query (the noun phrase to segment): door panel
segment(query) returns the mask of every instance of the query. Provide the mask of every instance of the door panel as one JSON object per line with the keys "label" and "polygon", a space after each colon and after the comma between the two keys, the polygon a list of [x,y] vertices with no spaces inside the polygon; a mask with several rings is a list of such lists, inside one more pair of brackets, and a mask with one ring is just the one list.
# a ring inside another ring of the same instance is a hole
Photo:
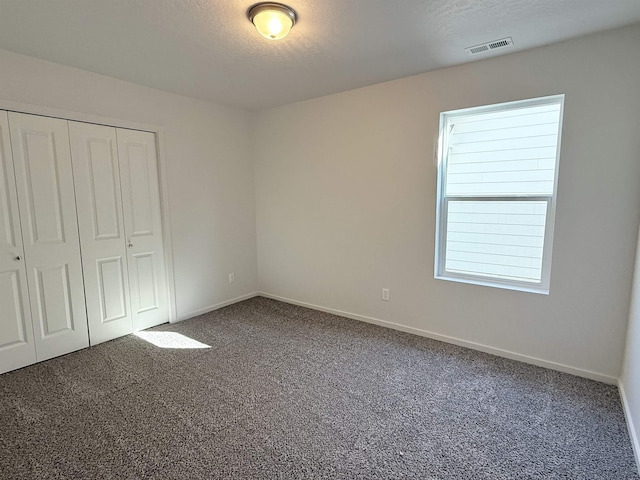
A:
{"label": "door panel", "polygon": [[[85,172],[85,178],[80,178],[76,181],[89,181],[85,187],[89,187],[91,210],[94,233],[93,240],[122,239],[121,213],[118,208],[119,198],[119,179],[117,173],[117,164],[114,145],[115,135],[115,130],[107,127],[92,126],[87,125],[78,128],[95,130],[91,127],[108,132],[109,138],[90,138],[84,137],[87,156],[83,160],[88,161],[86,166],[89,170]],[[70,127],[72,136],[77,127]],[[72,159],[75,153],[72,149]],[[110,138],[112,133],[114,139]]]}
{"label": "door panel", "polygon": [[169,318],[162,234],[162,230],[155,137],[152,133],[121,129],[117,129],[118,156],[120,164],[124,221],[127,244],[132,313],[134,330],[139,330],[167,322]]}
{"label": "door panel", "polygon": [[78,210],[78,221],[82,251],[90,338],[92,345],[130,333],[133,329],[129,296],[129,275],[127,269],[127,256],[121,198],[120,175],[116,143],[116,130],[110,127],[73,122],[69,122],[70,140]]}
{"label": "door panel", "polygon": [[137,294],[138,300],[138,308],[137,313],[141,313],[159,308],[158,302],[157,281],[154,265],[154,255],[152,251],[148,253],[135,254],[131,255],[133,263],[133,269],[135,276],[135,283],[138,288]]}
{"label": "door panel", "polygon": [[37,355],[39,361],[67,353],[88,346],[88,335],[75,199],[67,123],[63,120],[16,113],[9,113],[9,120],[15,168],[17,192],[20,207],[26,266]]}
{"label": "door panel", "polygon": [[41,329],[42,335],[45,339],[54,335],[59,335],[74,330],[74,320],[72,315],[68,271],[67,265],[56,265],[41,269],[36,267],[37,275],[37,284],[36,293],[38,309],[38,317],[41,322]]}
{"label": "door panel", "polygon": [[19,217],[18,212],[13,163],[11,155],[7,111],[0,111],[0,248],[17,252],[17,248],[22,248],[21,241],[17,242],[20,235]]}
{"label": "door panel", "polygon": [[128,309],[126,305],[127,292],[125,286],[125,279],[123,265],[123,257],[103,258],[97,261],[98,269],[98,286],[100,297],[100,304],[101,322],[106,323],[116,321],[126,317]]}
{"label": "door panel", "polygon": [[31,364],[36,361],[36,356],[24,258],[13,163],[10,148],[9,126],[7,112],[0,110],[0,303],[1,307],[0,320],[0,374],[5,372]]}
{"label": "door panel", "polygon": [[62,223],[60,181],[58,177],[59,160],[54,150],[54,132],[48,131],[26,129],[21,132],[20,139],[24,149],[23,165],[25,172],[25,180],[28,202],[22,204],[29,220],[28,238],[32,244],[45,243],[64,243],[64,227]]}
{"label": "door panel", "polygon": [[128,192],[130,192],[130,206],[131,212],[129,236],[132,237],[149,235],[153,235],[152,205],[155,199],[152,196],[150,185],[151,177],[154,173],[149,171],[156,166],[150,165],[148,160],[150,152],[147,151],[146,144],[136,143],[129,143],[126,145],[128,168],[127,172],[129,179]]}
{"label": "door panel", "polygon": [[0,319],[0,330],[2,333],[2,346],[7,348],[27,342],[27,333],[23,319],[22,294],[19,283],[17,270],[0,272],[0,302],[3,306],[3,313]]}

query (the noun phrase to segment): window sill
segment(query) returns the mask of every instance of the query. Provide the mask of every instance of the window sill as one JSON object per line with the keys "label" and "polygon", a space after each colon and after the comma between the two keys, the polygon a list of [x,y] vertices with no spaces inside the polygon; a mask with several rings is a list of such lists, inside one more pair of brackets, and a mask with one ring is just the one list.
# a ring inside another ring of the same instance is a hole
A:
{"label": "window sill", "polygon": [[490,287],[536,294],[549,295],[549,289],[547,288],[515,284],[509,284],[478,279],[458,277],[449,275],[435,275],[434,278],[438,280],[442,280],[454,282]]}

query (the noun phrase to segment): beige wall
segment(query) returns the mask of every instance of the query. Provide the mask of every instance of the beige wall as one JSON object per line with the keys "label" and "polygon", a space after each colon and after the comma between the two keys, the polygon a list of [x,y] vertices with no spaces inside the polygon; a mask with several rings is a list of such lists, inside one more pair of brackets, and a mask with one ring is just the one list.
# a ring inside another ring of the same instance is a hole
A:
{"label": "beige wall", "polygon": [[[260,112],[256,117],[254,143],[259,273],[261,290],[272,295],[387,322],[498,353],[612,382],[619,375],[624,343],[640,205],[640,27],[636,26],[568,41],[564,43],[446,69]],[[433,279],[436,184],[435,148],[440,111],[562,93],[566,94],[550,296],[442,281]],[[391,302],[381,302],[381,287],[391,289]]]}
{"label": "beige wall", "polygon": [[[253,114],[179,96],[0,50],[0,99],[160,125],[165,128],[178,315],[182,318],[256,290],[425,332],[452,341],[610,381],[620,373],[631,287],[632,265],[640,213],[640,109],[640,50],[640,27],[636,26],[524,52],[433,72]],[[553,94],[566,93],[551,290],[548,296],[433,280],[436,167],[434,159],[439,111]],[[391,302],[380,301],[380,288],[391,288]],[[228,285],[227,272],[236,272],[236,283]]]}
{"label": "beige wall", "polygon": [[[0,50],[0,99],[162,126],[166,133],[166,152],[177,305],[178,318],[182,318],[217,304],[255,291],[257,287],[255,230],[255,209],[252,165],[248,143],[250,122],[248,113],[155,90],[80,70]],[[227,274],[235,271],[235,284],[229,284]]]}
{"label": "beige wall", "polygon": [[[178,317],[186,318],[218,304],[260,290],[272,295],[340,312],[508,356],[611,382],[620,375],[628,317],[630,321],[621,379],[631,431],[640,421],[640,384],[637,370],[640,359],[640,281],[631,288],[640,205],[640,31],[639,25],[577,39],[560,44],[442,70],[252,114],[183,97],[0,50],[0,99],[162,126],[166,132],[166,152]],[[550,296],[433,280],[436,178],[435,147],[440,111],[561,93],[566,95]],[[382,287],[391,289],[391,302],[380,301]],[[236,282],[229,285],[226,274],[234,270]]]}
{"label": "beige wall", "polygon": [[637,463],[640,467],[640,445],[637,431],[640,427],[640,377],[639,373],[640,363],[640,236],[636,254],[634,279],[633,284],[625,353],[619,384],[628,425],[631,436]]}

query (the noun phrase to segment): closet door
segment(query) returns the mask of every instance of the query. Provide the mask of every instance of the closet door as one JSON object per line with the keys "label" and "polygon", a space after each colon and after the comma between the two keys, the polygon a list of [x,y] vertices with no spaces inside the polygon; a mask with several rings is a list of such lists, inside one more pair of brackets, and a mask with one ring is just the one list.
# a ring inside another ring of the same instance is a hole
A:
{"label": "closet door", "polygon": [[152,133],[121,129],[117,129],[118,154],[120,165],[125,232],[127,239],[127,254],[130,284],[130,293],[134,330],[139,330],[167,322],[169,318],[162,234],[155,137]]}
{"label": "closet door", "polygon": [[16,193],[14,170],[10,147],[8,117],[6,111],[0,111],[0,307],[0,374],[37,362],[28,293],[22,239]]}
{"label": "closet door", "polygon": [[63,120],[16,113],[10,113],[9,118],[22,230],[31,308],[33,319],[36,349],[38,362],[88,346],[88,335],[77,221],[67,122]]}
{"label": "closet door", "polygon": [[133,332],[129,294],[129,283],[121,195],[121,191],[115,128],[76,122],[69,122],[71,150],[77,205],[90,340],[93,345]]}

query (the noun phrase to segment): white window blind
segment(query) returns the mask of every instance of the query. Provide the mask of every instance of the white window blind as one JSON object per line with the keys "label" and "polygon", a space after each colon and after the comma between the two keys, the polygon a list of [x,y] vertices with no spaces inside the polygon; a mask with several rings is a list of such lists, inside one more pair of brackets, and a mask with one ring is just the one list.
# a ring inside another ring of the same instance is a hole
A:
{"label": "white window blind", "polygon": [[441,117],[441,130],[439,168],[438,231],[436,258],[436,277],[500,285],[537,291],[548,292],[556,183],[560,138],[563,96],[545,98],[443,113]]}

